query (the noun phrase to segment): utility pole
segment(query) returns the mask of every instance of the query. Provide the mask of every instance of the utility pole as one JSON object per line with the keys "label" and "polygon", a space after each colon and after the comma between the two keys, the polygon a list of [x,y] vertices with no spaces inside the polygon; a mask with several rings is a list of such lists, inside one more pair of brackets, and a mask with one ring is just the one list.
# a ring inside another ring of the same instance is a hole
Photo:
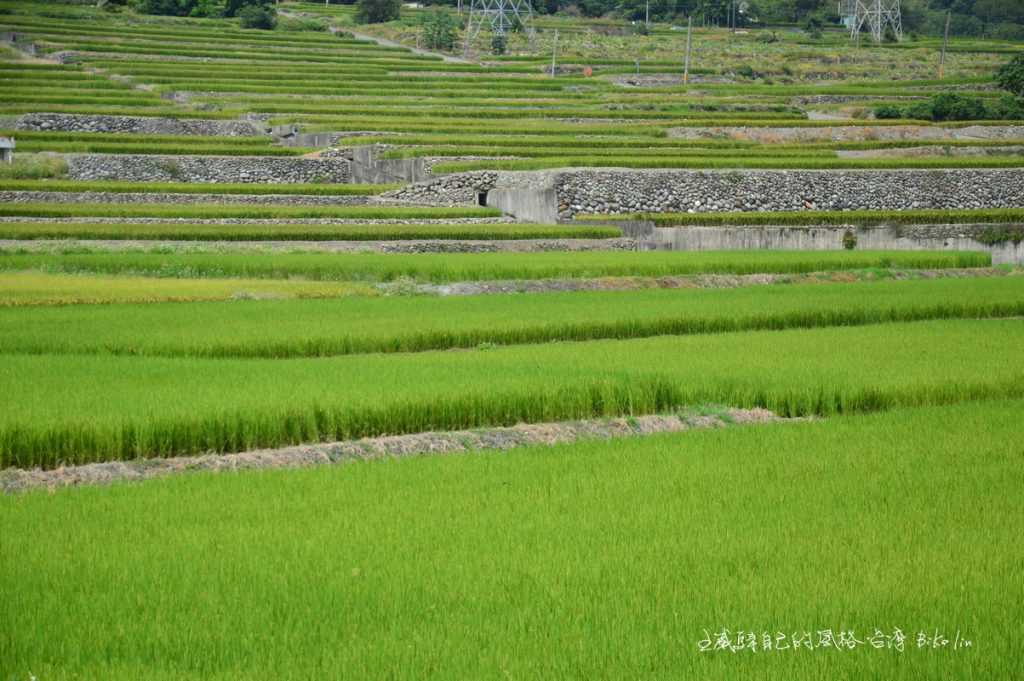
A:
{"label": "utility pole", "polygon": [[944,64],[947,50],[949,30],[950,26],[951,11],[947,9],[943,42],[939,65],[938,76],[940,80],[944,78]]}
{"label": "utility pole", "polygon": [[683,84],[688,84],[689,70],[690,67],[691,51],[692,15],[688,17],[687,27],[686,48],[684,65]]}
{"label": "utility pole", "polygon": [[556,61],[557,49],[558,35],[558,31],[556,28],[554,35],[553,45],[552,60],[551,74],[554,79],[556,72]]}
{"label": "utility pole", "polygon": [[649,10],[650,0],[647,0],[645,6],[645,27],[649,28],[650,23]]}

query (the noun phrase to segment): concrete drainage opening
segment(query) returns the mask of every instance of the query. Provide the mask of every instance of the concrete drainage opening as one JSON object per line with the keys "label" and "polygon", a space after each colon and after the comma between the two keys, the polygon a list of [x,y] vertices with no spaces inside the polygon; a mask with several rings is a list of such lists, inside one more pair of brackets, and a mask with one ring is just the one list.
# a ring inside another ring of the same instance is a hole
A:
{"label": "concrete drainage opening", "polygon": [[478,192],[477,197],[478,205],[482,207],[487,207],[487,192]]}

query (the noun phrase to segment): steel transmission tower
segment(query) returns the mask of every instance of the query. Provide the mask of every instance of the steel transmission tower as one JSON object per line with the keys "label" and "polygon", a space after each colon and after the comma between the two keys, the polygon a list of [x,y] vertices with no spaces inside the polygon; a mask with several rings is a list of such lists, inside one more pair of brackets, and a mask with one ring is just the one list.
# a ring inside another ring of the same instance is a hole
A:
{"label": "steel transmission tower", "polygon": [[841,0],[839,6],[839,13],[845,25],[850,29],[852,38],[857,39],[865,26],[875,42],[883,42],[887,29],[891,29],[897,41],[902,39],[902,24],[900,0]]}
{"label": "steel transmission tower", "polygon": [[532,42],[533,29],[531,23],[533,15],[530,0],[472,0],[466,30],[465,52],[468,53],[470,45],[474,42],[485,25],[496,35],[505,35],[518,23],[526,31]]}

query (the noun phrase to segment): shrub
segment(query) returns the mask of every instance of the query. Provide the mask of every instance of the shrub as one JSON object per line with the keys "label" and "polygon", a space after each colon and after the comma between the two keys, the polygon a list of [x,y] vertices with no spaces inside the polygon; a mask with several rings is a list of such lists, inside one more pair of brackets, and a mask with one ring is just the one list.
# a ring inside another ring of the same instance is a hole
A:
{"label": "shrub", "polygon": [[33,154],[31,155],[20,155],[10,164],[0,164],[0,179],[44,179],[62,177],[67,173],[67,164],[62,157],[50,154]]}
{"label": "shrub", "polygon": [[270,30],[274,29],[277,22],[275,9],[253,5],[249,5],[240,9],[237,15],[243,28]]}
{"label": "shrub", "polygon": [[875,110],[875,118],[904,118],[937,121],[957,121],[980,120],[1013,119],[1024,116],[1024,109],[1018,101],[1012,97],[1005,97],[995,104],[987,105],[984,100],[968,97],[954,93],[943,93],[932,97],[929,101],[915,104],[902,110],[895,106],[889,105],[878,106]]}
{"label": "shrub", "polygon": [[1005,95],[994,104],[989,105],[989,116],[992,119],[1005,120],[1017,120],[1024,119],[1024,101],[1011,95]]}
{"label": "shrub", "polygon": [[901,118],[903,114],[899,107],[892,105],[882,105],[875,108],[874,113],[876,119],[897,119]]}
{"label": "shrub", "polygon": [[761,75],[756,71],[748,64],[743,64],[736,69],[736,74],[742,77],[750,79],[755,79]]}
{"label": "shrub", "polygon": [[1012,59],[998,70],[996,74],[996,81],[999,87],[1019,97],[1024,96],[1024,53],[1019,53]]}
{"label": "shrub", "polygon": [[124,8],[127,4],[127,0],[98,0],[96,7],[108,12],[117,12]]}
{"label": "shrub", "polygon": [[192,2],[175,0],[137,0],[135,7],[139,13],[156,15],[179,16],[187,16],[194,8],[196,3]]}
{"label": "shrub", "polygon": [[327,24],[322,19],[293,17],[291,18],[279,19],[278,23],[278,27],[283,30],[299,32],[324,32],[328,30]]}
{"label": "shrub", "polygon": [[1015,226],[1004,225],[1000,226],[988,227],[980,234],[976,238],[977,241],[990,246],[1002,245],[1011,242],[1016,245],[1024,241],[1024,226]]}
{"label": "shrub", "polygon": [[224,0],[198,0],[189,13],[189,16],[196,17],[223,17],[226,9]]}
{"label": "shrub", "polygon": [[985,105],[981,100],[967,97],[953,93],[945,93],[934,96],[931,101],[932,121],[954,121],[983,119],[987,117]]}
{"label": "shrub", "polygon": [[457,39],[457,24],[454,18],[446,12],[434,11],[423,22],[423,31],[424,44],[427,49],[438,50],[452,50],[455,46]]}
{"label": "shrub", "polygon": [[495,33],[491,40],[491,50],[494,55],[505,55],[507,48],[507,37],[503,34],[499,33]]}
{"label": "shrub", "polygon": [[902,118],[906,118],[922,120],[932,120],[932,106],[930,101],[928,102],[921,102],[904,109]]}
{"label": "shrub", "polygon": [[809,37],[814,40],[820,40],[822,37],[823,24],[820,18],[811,15],[806,21],[803,28]]}
{"label": "shrub", "polygon": [[857,245],[857,236],[851,230],[847,230],[844,234],[842,238],[842,245],[845,250],[854,250]]}
{"label": "shrub", "polygon": [[359,0],[356,4],[356,19],[358,23],[382,23],[400,19],[402,0]]}

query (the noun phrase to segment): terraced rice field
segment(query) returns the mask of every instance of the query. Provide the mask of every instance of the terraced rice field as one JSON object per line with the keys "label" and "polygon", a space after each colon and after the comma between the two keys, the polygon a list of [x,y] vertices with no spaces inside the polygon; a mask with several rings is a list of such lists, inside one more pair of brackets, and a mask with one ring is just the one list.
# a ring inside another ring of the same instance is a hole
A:
{"label": "terraced rice field", "polygon": [[[895,172],[1002,169],[1007,197],[1024,164],[1024,121],[873,120],[872,108],[951,91],[995,103],[993,72],[1022,46],[1001,40],[953,39],[943,80],[934,76],[939,44],[933,37],[853,49],[837,28],[814,40],[793,28],[744,32],[697,28],[690,83],[681,83],[679,27],[657,23],[642,37],[621,20],[538,15],[533,48],[516,32],[505,55],[488,55],[486,38],[443,55],[415,50],[425,10],[406,8],[400,21],[359,26],[352,5],[282,2],[276,31],[242,30],[235,19],[157,17],[78,4],[0,1],[0,31],[15,34],[0,51],[0,135],[16,138],[15,162],[0,168],[0,679],[438,679],[547,678],[1006,679],[1024,664],[1018,620],[1024,593],[1021,435],[1024,398],[1024,271],[1019,260],[1024,204],[1010,200],[944,208],[921,206],[789,210],[705,208],[528,219],[492,199],[514,171],[578,168]],[[763,235],[731,250],[673,251],[655,232],[722,229]],[[781,251],[764,246],[784,232],[833,241]],[[856,243],[885,231],[885,251]],[[558,70],[549,70],[555,29],[559,35]],[[528,427],[533,447],[512,435]]]}

